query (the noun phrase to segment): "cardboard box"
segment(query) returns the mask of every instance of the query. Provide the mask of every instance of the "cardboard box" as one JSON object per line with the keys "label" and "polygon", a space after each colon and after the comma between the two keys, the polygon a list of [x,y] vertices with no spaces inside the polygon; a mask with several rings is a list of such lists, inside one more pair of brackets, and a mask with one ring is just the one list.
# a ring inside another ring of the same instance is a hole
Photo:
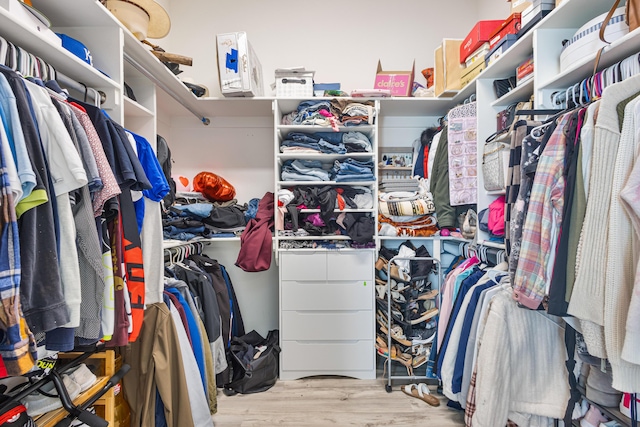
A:
{"label": "cardboard box", "polygon": [[246,32],[236,32],[232,33],[219,34],[216,36],[217,42],[217,54],[220,86],[223,96],[234,97],[243,97],[264,96],[264,87],[262,71],[262,67],[253,49],[248,41]]}
{"label": "cardboard box", "polygon": [[461,88],[460,78],[463,68],[459,62],[460,46],[464,40],[458,39],[443,39],[443,43],[435,51],[434,82],[434,92],[436,97],[450,97],[455,95]]}
{"label": "cardboard box", "polygon": [[490,43],[490,49],[492,49],[505,37],[510,34],[516,35],[521,27],[521,13],[514,13],[507,18],[490,36],[489,45]]}
{"label": "cardboard box", "polygon": [[516,13],[520,13],[522,12],[527,8],[532,5],[532,1],[520,0],[512,0],[511,3],[511,14]]}
{"label": "cardboard box", "polygon": [[486,56],[490,53],[489,43],[485,41],[485,43],[481,45],[479,49],[474,52],[466,59],[465,63],[465,67],[469,67],[473,65],[476,61],[480,60],[484,61]]}
{"label": "cardboard box", "polygon": [[383,71],[380,60],[379,59],[374,85],[374,89],[385,89],[391,91],[391,96],[395,96],[404,97],[411,96],[411,91],[413,84],[414,78],[415,60],[410,71]]}
{"label": "cardboard box", "polygon": [[534,64],[533,57],[530,57],[519,65],[516,69],[516,84],[518,85],[527,80],[527,77],[532,75],[534,71]]}
{"label": "cardboard box", "polygon": [[468,57],[490,39],[490,36],[496,28],[500,26],[503,22],[502,20],[489,20],[485,21],[478,21],[464,40],[460,47],[460,55],[459,62],[464,64]]}
{"label": "cardboard box", "polygon": [[470,67],[465,68],[461,76],[460,82],[462,87],[466,86],[468,84],[482,72],[486,67],[485,61],[478,61]]}
{"label": "cardboard box", "polygon": [[501,56],[504,55],[511,46],[516,43],[518,39],[516,35],[512,34],[508,34],[486,55],[485,60],[487,68]]}

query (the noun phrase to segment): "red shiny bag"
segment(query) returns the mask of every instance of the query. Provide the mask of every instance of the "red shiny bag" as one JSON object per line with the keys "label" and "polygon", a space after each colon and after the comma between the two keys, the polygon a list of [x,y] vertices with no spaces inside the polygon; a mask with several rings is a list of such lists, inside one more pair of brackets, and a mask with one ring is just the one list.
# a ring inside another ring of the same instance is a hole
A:
{"label": "red shiny bag", "polygon": [[194,177],[193,182],[193,191],[200,192],[204,195],[204,197],[211,201],[225,202],[234,199],[236,194],[235,189],[230,183],[223,178],[211,172],[201,172]]}

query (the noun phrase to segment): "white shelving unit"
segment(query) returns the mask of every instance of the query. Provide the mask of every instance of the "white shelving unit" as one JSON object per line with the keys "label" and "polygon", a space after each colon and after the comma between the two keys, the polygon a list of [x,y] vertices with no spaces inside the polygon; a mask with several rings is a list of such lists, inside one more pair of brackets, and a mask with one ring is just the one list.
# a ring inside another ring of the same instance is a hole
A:
{"label": "white shelving unit", "polygon": [[[496,129],[495,114],[513,102],[524,100],[535,94],[535,108],[551,108],[549,96],[553,91],[562,90],[590,75],[595,54],[584,58],[568,70],[560,73],[559,62],[561,40],[571,35],[584,23],[608,10],[611,3],[600,0],[565,0],[532,29],[521,37],[507,52],[451,98],[376,98],[377,120],[374,126],[344,127],[339,131],[363,131],[374,141],[373,154],[356,153],[343,155],[279,154],[278,143],[283,136],[293,131],[315,132],[331,130],[318,127],[282,126],[279,121],[282,114],[293,110],[302,99],[250,98],[197,98],[164,65],[97,1],[59,0],[33,0],[33,4],[51,20],[54,29],[80,39],[92,53],[94,66],[90,66],[45,36],[42,31],[17,21],[5,6],[14,0],[0,0],[0,36],[41,57],[67,76],[103,92],[106,96],[105,109],[114,120],[148,139],[153,145],[159,128],[183,131],[198,142],[188,145],[186,139],[174,142],[181,152],[205,154],[194,160],[194,168],[204,168],[218,157],[233,156],[227,145],[243,151],[250,143],[255,158],[238,167],[242,173],[252,177],[262,196],[265,187],[272,191],[299,185],[370,185],[377,201],[377,182],[281,182],[279,175],[281,162],[292,159],[327,160],[370,157],[378,164],[378,147],[408,146],[427,127],[432,125],[450,109],[475,93],[478,106],[478,165],[482,163],[482,144]],[[255,324],[268,324],[273,328],[281,322],[279,310],[282,295],[274,296],[276,285],[248,288],[247,295],[256,298],[261,303],[249,304],[248,317],[257,312]],[[493,91],[492,80],[513,76],[517,64],[534,55],[536,70],[532,79],[497,100]],[[640,50],[640,29],[606,47],[599,66],[604,68]],[[239,245],[239,237],[214,239],[208,249],[225,256]],[[503,193],[484,191],[482,177],[478,174],[478,210],[482,210]],[[429,242],[434,257],[439,257],[442,243],[449,240],[437,237],[411,237],[411,240]],[[410,237],[375,237],[378,243],[396,243]],[[282,254],[317,254],[316,249],[281,250]],[[126,98],[123,91],[125,81],[134,91],[137,101]],[[274,248],[282,240],[306,240],[310,238],[274,236]],[[487,234],[479,231],[479,241],[489,245],[501,246],[488,241]],[[230,133],[248,145],[228,144]],[[338,254],[356,254],[373,251],[344,249]],[[268,173],[256,174],[255,164],[261,164]],[[345,236],[324,236],[318,239],[345,240]],[[232,265],[236,254],[232,252],[225,264]],[[281,264],[279,271],[271,271],[273,280],[283,269]],[[364,211],[376,217],[376,208]],[[211,123],[208,129],[200,123]],[[250,279],[257,285],[260,279]],[[391,170],[375,168],[378,172]]]}

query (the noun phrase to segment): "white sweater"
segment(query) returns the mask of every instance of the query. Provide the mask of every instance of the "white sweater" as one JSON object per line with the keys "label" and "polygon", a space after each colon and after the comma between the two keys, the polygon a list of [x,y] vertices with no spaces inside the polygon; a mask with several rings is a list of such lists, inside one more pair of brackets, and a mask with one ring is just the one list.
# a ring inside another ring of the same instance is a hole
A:
{"label": "white sweater", "polygon": [[[637,265],[636,270],[635,281],[628,314],[626,326],[626,332],[622,354],[622,359],[631,363],[640,364],[640,265],[637,258],[635,260]],[[640,162],[636,161],[632,172],[626,184],[621,193],[621,197],[624,207],[632,220],[637,238],[640,234]],[[635,110],[635,138],[636,150],[635,157],[638,157],[637,149],[640,139],[640,103],[636,103]]]}
{"label": "white sweater", "polygon": [[633,230],[631,218],[622,206],[620,194],[632,171],[637,153],[637,142],[634,136],[634,115],[635,107],[640,98],[636,98],[625,107],[624,122],[613,173],[611,201],[608,219],[609,236],[608,240],[605,287],[604,322],[605,342],[608,358],[612,366],[613,378],[613,387],[624,392],[640,392],[640,365],[635,365],[622,360],[621,354],[625,338],[627,319],[634,284],[636,267],[638,256],[638,239]]}
{"label": "white sweater", "polygon": [[[621,237],[612,234],[603,222],[609,215],[612,197],[613,175],[611,171],[616,159],[620,137],[620,132],[616,108],[618,104],[633,94],[640,92],[640,76],[635,76],[617,84],[607,87],[603,93],[596,123],[590,174],[589,191],[585,216],[581,233],[576,262],[576,279],[569,304],[568,313],[582,320],[586,320],[604,326],[605,288],[604,284],[609,271],[605,262],[607,255],[607,246],[602,243],[607,241],[609,236]],[[588,350],[599,357],[604,355],[597,351],[595,343],[587,341]]]}
{"label": "white sweater", "polygon": [[519,308],[513,299],[511,289],[499,293],[492,299],[479,349],[477,363],[476,404],[477,408],[472,420],[473,427],[490,427],[505,426],[508,419],[522,420],[525,413],[540,417],[563,418],[570,393],[565,365],[566,353],[564,342],[564,328],[562,319],[539,312]]}

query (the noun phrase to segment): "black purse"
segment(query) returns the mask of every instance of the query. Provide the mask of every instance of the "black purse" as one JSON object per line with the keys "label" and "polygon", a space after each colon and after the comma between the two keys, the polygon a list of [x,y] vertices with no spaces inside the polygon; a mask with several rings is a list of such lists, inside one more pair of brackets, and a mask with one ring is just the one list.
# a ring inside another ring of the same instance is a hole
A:
{"label": "black purse", "polygon": [[278,344],[279,340],[279,331],[275,330],[269,332],[266,339],[254,330],[240,337],[235,337],[231,340],[229,358],[231,362],[232,374],[232,381],[224,386],[225,395],[233,395],[237,393],[246,394],[262,392],[268,390],[276,383],[279,372],[279,354],[281,350]]}
{"label": "black purse", "polygon": [[496,97],[500,98],[516,87],[516,75],[508,78],[502,79],[498,79],[493,81],[493,86]]}

